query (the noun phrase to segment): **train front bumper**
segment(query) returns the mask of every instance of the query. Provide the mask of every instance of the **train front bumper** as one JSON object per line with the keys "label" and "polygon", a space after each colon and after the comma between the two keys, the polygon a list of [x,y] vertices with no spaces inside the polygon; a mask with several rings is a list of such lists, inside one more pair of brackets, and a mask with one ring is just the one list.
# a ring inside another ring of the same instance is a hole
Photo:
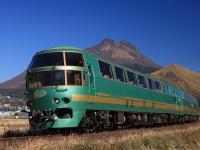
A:
{"label": "train front bumper", "polygon": [[[29,120],[30,124],[32,128],[39,129],[57,128],[73,128],[78,127],[79,124],[81,120],[85,113],[85,110],[72,110],[72,113],[64,116],[59,116],[61,115],[57,113],[55,109],[55,111],[38,111],[40,110],[34,111],[34,110],[30,113]],[[66,108],[62,108],[61,110],[67,110]]]}

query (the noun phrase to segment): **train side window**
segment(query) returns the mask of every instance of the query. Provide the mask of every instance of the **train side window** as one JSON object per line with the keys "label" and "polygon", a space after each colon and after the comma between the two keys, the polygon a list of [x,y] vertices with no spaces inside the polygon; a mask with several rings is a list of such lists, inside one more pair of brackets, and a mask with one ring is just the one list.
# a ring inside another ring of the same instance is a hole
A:
{"label": "train side window", "polygon": [[169,94],[172,96],[174,96],[173,90],[172,90],[171,86],[167,86],[168,88]]}
{"label": "train side window", "polygon": [[156,91],[163,92],[161,85],[158,81],[155,81],[155,85]]}
{"label": "train side window", "polygon": [[113,75],[111,65],[102,61],[99,60],[99,62],[98,60],[99,64],[100,72],[103,77],[113,79]]}
{"label": "train side window", "polygon": [[163,87],[164,89],[164,93],[169,94],[169,91],[167,85],[164,85]]}
{"label": "train side window", "polygon": [[124,82],[126,82],[125,74],[124,70],[120,68],[115,66],[115,72],[117,80]]}
{"label": "train side window", "polygon": [[82,75],[81,71],[79,71],[67,70],[67,85],[74,85],[81,86],[82,84]]}
{"label": "train side window", "polygon": [[185,93],[185,100],[190,101],[194,100],[193,99],[192,96],[188,95],[190,94]]}
{"label": "train side window", "polygon": [[154,89],[154,84],[152,79],[148,79],[148,85],[149,89],[154,90],[155,88]]}
{"label": "train side window", "polygon": [[177,88],[178,97],[181,97],[181,92],[179,88]]}
{"label": "train side window", "polygon": [[175,88],[173,88],[174,96],[177,97],[177,92]]}
{"label": "train side window", "polygon": [[148,88],[147,87],[146,81],[144,77],[140,75],[138,75],[139,85],[144,88]]}
{"label": "train side window", "polygon": [[128,80],[130,84],[135,85],[137,85],[137,81],[135,73],[133,73],[129,71],[127,71]]}
{"label": "train side window", "polygon": [[184,93],[185,92],[181,91],[181,96],[183,100],[184,98]]}
{"label": "train side window", "polygon": [[124,69],[123,70],[123,75],[126,83],[127,82],[128,82],[126,75],[126,73]]}

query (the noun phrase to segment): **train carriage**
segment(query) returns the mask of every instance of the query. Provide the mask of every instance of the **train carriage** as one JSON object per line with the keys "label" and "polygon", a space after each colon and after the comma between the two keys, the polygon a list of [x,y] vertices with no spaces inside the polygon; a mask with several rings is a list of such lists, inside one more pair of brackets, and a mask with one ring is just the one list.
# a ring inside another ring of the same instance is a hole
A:
{"label": "train carriage", "polygon": [[30,113],[29,117],[30,123],[34,128],[101,128],[107,127],[111,128],[115,128],[119,126],[144,125],[164,124],[171,123],[197,121],[199,117],[199,105],[196,99],[182,90],[174,86],[164,82],[156,80],[149,76],[110,61],[105,60],[88,52],[72,47],[62,46],[47,49],[37,53],[33,58],[27,70],[27,93],[28,100],[27,104],[30,109]]}

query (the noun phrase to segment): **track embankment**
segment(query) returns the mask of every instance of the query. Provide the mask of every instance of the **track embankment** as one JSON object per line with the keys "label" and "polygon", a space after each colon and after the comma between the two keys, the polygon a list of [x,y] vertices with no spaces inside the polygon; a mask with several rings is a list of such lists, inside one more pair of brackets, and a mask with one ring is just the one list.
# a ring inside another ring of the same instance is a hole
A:
{"label": "track embankment", "polygon": [[0,139],[0,149],[5,150],[13,149],[18,150],[18,149],[31,150],[36,150],[40,149],[44,150],[55,149],[63,150],[70,149],[95,149],[99,150],[116,149],[124,150],[133,149],[141,150],[146,149],[146,150],[165,149],[174,149],[187,150],[200,149],[200,122],[194,122],[196,123],[174,125],[168,126],[164,126],[156,128],[125,129],[113,131],[107,131],[99,133],[85,133],[81,134],[77,133],[73,133],[65,136],[60,134],[58,135],[52,135],[30,136],[17,138],[13,137],[12,138]]}

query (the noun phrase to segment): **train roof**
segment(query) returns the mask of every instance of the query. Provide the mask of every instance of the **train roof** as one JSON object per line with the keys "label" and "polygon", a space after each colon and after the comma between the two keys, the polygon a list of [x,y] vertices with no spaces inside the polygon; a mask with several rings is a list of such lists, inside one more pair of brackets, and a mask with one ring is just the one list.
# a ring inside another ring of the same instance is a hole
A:
{"label": "train roof", "polygon": [[40,53],[48,52],[55,51],[62,51],[60,50],[65,51],[71,51],[69,50],[77,51],[81,51],[81,49],[76,47],[70,46],[54,46],[56,47],[51,47],[43,50],[37,53],[37,54]]}

